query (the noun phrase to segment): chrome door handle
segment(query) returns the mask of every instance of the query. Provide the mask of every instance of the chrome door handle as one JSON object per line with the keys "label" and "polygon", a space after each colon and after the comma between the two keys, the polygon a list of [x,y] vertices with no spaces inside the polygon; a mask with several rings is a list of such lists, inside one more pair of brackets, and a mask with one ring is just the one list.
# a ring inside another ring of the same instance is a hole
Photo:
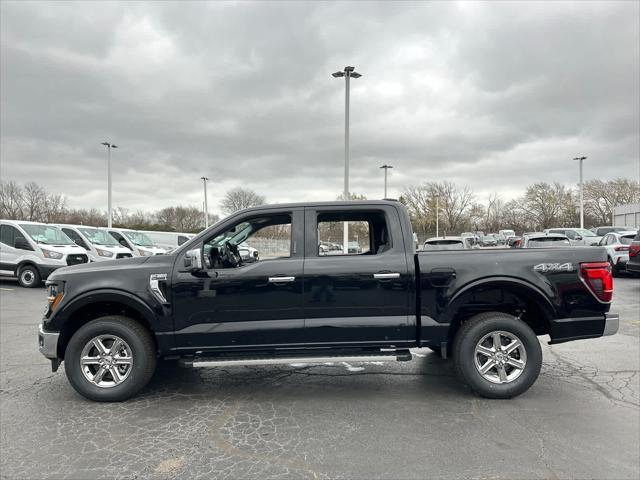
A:
{"label": "chrome door handle", "polygon": [[377,273],[373,275],[374,278],[380,280],[391,279],[395,279],[400,278],[400,273]]}
{"label": "chrome door handle", "polygon": [[268,280],[269,283],[288,283],[296,281],[294,276],[277,276],[275,277],[269,277]]}

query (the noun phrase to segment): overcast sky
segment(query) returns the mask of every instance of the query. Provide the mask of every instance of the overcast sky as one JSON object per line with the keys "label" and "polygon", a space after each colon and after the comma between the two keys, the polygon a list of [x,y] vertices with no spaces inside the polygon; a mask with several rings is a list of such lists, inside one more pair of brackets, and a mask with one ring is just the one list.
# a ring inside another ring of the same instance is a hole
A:
{"label": "overcast sky", "polygon": [[36,181],[51,191],[67,194],[70,206],[106,208],[106,152],[100,142],[108,140],[122,147],[113,154],[114,205],[135,209],[155,209],[174,204],[202,206],[201,175],[209,176],[210,211],[217,213],[223,192],[237,185],[252,188],[272,202],[335,199],[343,187],[344,80],[331,78],[331,73],[352,64],[364,76],[351,82],[351,191],[375,198],[383,197],[382,163],[393,164],[389,195],[397,197],[405,185],[444,180],[471,185],[480,201],[494,191],[509,198],[534,181],[577,183],[578,168],[571,158],[586,154],[585,178],[637,177],[640,154],[640,57],[639,2],[438,2],[426,3],[182,2],[178,3],[50,2],[33,3],[1,1],[1,103],[0,173],[3,180]]}

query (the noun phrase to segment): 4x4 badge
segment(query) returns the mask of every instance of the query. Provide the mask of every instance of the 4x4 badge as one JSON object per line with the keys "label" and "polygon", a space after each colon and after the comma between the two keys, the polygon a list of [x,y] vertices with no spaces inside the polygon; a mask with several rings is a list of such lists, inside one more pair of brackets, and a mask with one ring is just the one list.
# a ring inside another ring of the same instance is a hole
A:
{"label": "4x4 badge", "polygon": [[542,263],[534,266],[533,269],[535,271],[544,273],[549,272],[569,272],[574,271],[574,266],[570,263]]}

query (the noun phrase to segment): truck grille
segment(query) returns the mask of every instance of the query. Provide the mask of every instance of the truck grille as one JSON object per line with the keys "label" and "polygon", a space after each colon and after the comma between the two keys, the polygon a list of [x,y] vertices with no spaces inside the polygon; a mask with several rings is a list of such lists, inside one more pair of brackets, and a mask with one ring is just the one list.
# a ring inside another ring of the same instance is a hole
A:
{"label": "truck grille", "polygon": [[74,265],[78,264],[87,263],[88,261],[88,256],[85,254],[69,254],[71,255],[67,255],[66,261],[67,265]]}
{"label": "truck grille", "polygon": [[127,258],[133,257],[132,256],[132,254],[128,253],[119,253],[116,255],[116,259]]}

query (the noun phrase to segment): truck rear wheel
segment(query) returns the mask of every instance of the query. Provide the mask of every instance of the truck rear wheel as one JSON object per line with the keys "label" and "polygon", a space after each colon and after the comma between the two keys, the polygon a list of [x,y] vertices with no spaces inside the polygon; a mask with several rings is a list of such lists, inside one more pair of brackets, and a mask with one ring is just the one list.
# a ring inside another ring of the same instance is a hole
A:
{"label": "truck rear wheel", "polygon": [[509,398],[519,395],[528,390],[538,377],[542,362],[542,351],[536,335],[529,326],[514,316],[499,312],[487,312],[472,317],[462,325],[455,338],[453,348],[453,355],[458,375],[479,395],[489,398]]}
{"label": "truck rear wheel", "polygon": [[64,361],[66,374],[70,383],[78,393],[91,400],[110,402],[127,400],[139,392],[150,381],[156,366],[156,355],[155,346],[151,333],[143,326],[131,319],[121,316],[105,316],[89,322],[81,327],[72,337],[66,349]]}

